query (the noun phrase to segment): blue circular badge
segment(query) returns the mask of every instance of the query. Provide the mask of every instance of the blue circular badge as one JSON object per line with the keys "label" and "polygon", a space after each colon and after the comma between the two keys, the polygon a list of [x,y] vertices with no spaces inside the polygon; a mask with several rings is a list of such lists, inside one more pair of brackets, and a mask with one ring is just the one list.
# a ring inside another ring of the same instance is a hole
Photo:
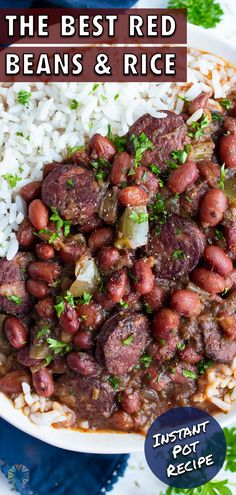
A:
{"label": "blue circular badge", "polygon": [[202,410],[190,407],[179,407],[171,410],[163,414],[155,420],[148,431],[145,442],[145,454],[148,465],[156,477],[167,485],[177,488],[193,488],[205,484],[215,477],[221,468],[225,460],[226,452],[226,440],[222,429],[216,419]]}

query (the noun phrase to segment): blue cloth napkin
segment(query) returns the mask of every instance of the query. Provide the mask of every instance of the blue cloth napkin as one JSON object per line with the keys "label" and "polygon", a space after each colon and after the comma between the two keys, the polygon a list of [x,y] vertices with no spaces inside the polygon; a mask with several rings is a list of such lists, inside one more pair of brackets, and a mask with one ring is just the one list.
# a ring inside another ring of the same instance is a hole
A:
{"label": "blue cloth napkin", "polygon": [[79,453],[71,452],[51,446],[32,437],[20,431],[3,420],[0,420],[0,469],[8,479],[14,489],[22,495],[102,495],[111,490],[114,484],[123,474],[127,464],[128,455],[100,455]]}

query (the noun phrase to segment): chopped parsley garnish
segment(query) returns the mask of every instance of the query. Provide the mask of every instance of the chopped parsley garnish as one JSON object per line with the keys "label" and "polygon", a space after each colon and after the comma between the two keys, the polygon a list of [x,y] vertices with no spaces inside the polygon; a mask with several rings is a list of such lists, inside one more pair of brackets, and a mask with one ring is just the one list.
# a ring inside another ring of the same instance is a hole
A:
{"label": "chopped parsley garnish", "polygon": [[181,100],[186,103],[189,103],[189,100],[185,97],[181,95],[177,95],[177,98]]}
{"label": "chopped parsley garnish", "polygon": [[71,344],[65,343],[56,339],[52,338],[47,338],[47,342],[49,347],[54,353],[54,354],[63,356],[64,355],[70,352],[72,348]]}
{"label": "chopped parsley garnish", "polygon": [[159,167],[152,163],[152,164],[149,165],[149,167],[152,173],[156,175],[159,175],[161,173],[161,169]]}
{"label": "chopped parsley garnish", "polygon": [[94,174],[97,180],[105,180],[107,177],[109,173],[110,168],[110,164],[106,159],[102,158],[98,158],[97,160],[93,160],[91,163],[92,168],[94,169]]}
{"label": "chopped parsley garnish", "polygon": [[115,102],[120,96],[120,95],[118,92],[114,97]]}
{"label": "chopped parsley garnish", "polygon": [[89,292],[84,292],[80,298],[79,298],[78,302],[83,305],[88,305],[90,302],[92,298],[92,294],[88,293]]}
{"label": "chopped parsley garnish", "polygon": [[225,164],[223,164],[220,168],[220,179],[218,183],[217,182],[218,187],[222,189],[223,191],[225,186],[225,184],[224,186],[226,176],[227,174],[227,172],[225,168]]}
{"label": "chopped parsley garnish", "polygon": [[233,495],[233,493],[229,487],[230,481],[227,479],[223,480],[212,480],[204,484],[204,485],[193,488],[184,489],[180,488],[168,487],[165,492],[161,492],[160,495]]}
{"label": "chopped parsley garnish", "polygon": [[23,132],[18,131],[17,133],[16,131],[16,134],[17,136],[24,137],[24,136]]}
{"label": "chopped parsley garnish", "polygon": [[217,112],[213,111],[211,113],[212,118],[212,122],[219,122],[221,124],[223,122],[223,118],[221,114]]}
{"label": "chopped parsley garnish", "polygon": [[172,256],[173,259],[182,259],[186,258],[186,255],[184,251],[180,249],[178,249],[174,251],[171,256]]}
{"label": "chopped parsley garnish", "polygon": [[52,232],[48,229],[42,229],[37,232],[39,233],[34,233],[34,235],[49,235],[48,242],[49,244],[53,244],[54,241],[60,237],[60,234],[57,232]]}
{"label": "chopped parsley garnish", "polygon": [[132,335],[129,336],[123,340],[122,341],[122,345],[124,346],[128,346],[132,344],[134,340],[134,336]]}
{"label": "chopped parsley garnish", "polygon": [[77,100],[76,99],[72,99],[70,105],[70,109],[72,110],[76,110],[78,108],[79,104]]}
{"label": "chopped parsley garnish", "polygon": [[[139,164],[145,151],[154,149],[154,145],[153,144],[148,138],[143,131],[139,136],[132,134],[130,138],[134,151],[134,162],[133,167],[136,169]],[[128,175],[132,175],[132,168]]]}
{"label": "chopped parsley garnish", "polygon": [[145,368],[145,369],[149,367],[152,361],[152,357],[148,354],[144,354],[140,357],[139,361],[140,365],[144,368]]}
{"label": "chopped parsley garnish", "polygon": [[135,276],[130,272],[128,272],[128,276],[137,284],[139,282],[137,277]]}
{"label": "chopped parsley garnish", "polygon": [[150,220],[159,220],[161,214],[162,215],[166,218],[167,212],[164,199],[161,194],[157,194],[156,197],[156,199],[154,203],[150,205],[151,212],[149,216],[150,218]]}
{"label": "chopped parsley garnish", "polygon": [[166,339],[162,338],[160,338],[159,341],[161,346],[164,347],[166,344]]}
{"label": "chopped parsley garnish", "polygon": [[48,326],[45,326],[43,327],[38,331],[36,336],[38,340],[42,339],[44,337],[49,337],[50,333],[50,330]]}
{"label": "chopped parsley garnish", "polygon": [[108,130],[107,137],[112,143],[115,147],[117,151],[118,152],[122,152],[126,150],[126,146],[127,144],[126,140],[126,136],[119,136],[112,133],[112,130],[110,124],[108,126]]}
{"label": "chopped parsley garnish", "polygon": [[28,92],[24,90],[20,90],[17,94],[17,102],[25,106],[26,105],[28,104],[31,97],[31,92]]}
{"label": "chopped parsley garnish", "polygon": [[2,177],[7,181],[9,185],[12,189],[16,186],[17,182],[21,181],[21,178],[17,177],[17,175],[12,175],[8,173],[6,175],[5,173]]}
{"label": "chopped parsley garnish", "polygon": [[95,83],[92,88],[92,89],[89,93],[89,95],[91,95],[95,93],[98,88],[100,84],[99,83]]}
{"label": "chopped parsley garnish", "polygon": [[147,315],[149,315],[153,314],[153,310],[151,306],[147,303],[145,303],[144,306],[144,310]]}
{"label": "chopped parsley garnish", "polygon": [[177,344],[177,349],[181,351],[185,349],[186,346],[184,342],[181,342]]}
{"label": "chopped parsley garnish", "polygon": [[219,103],[220,103],[221,106],[227,110],[229,110],[230,109],[232,104],[230,100],[226,98],[222,99],[221,99]]}
{"label": "chopped parsley garnish", "polygon": [[66,238],[70,233],[71,222],[67,220],[63,220],[59,214],[57,208],[53,207],[51,207],[51,210],[53,214],[50,216],[50,220],[54,222],[56,224],[57,232],[58,236],[61,229],[64,228],[64,234]]}
{"label": "chopped parsley garnish", "polygon": [[125,309],[127,309],[129,307],[128,303],[122,300],[119,301],[120,306],[124,308]]}
{"label": "chopped parsley garnish", "polygon": [[116,376],[112,375],[108,378],[108,381],[114,390],[115,391],[117,391],[119,388],[120,381],[119,380]]}
{"label": "chopped parsley garnish", "polygon": [[12,296],[7,296],[7,299],[12,302],[17,306],[19,306],[21,304],[22,300],[23,299],[15,295],[10,295]]}
{"label": "chopped parsley garnish", "polygon": [[194,122],[193,121],[191,125],[188,134],[188,136],[196,140],[197,140],[202,136],[204,135],[204,129],[208,126],[210,122],[208,117],[206,116],[208,115],[203,114],[200,120],[200,121]]}
{"label": "chopped parsley garnish", "polygon": [[171,152],[171,157],[175,160],[181,164],[185,163],[186,160],[191,147],[190,145],[186,145],[183,150],[175,150]]}
{"label": "chopped parsley garnish", "polygon": [[221,293],[221,297],[223,297],[228,294],[228,293],[230,289],[229,287],[225,287],[224,291],[222,292]]}
{"label": "chopped parsley garnish", "polygon": [[194,372],[190,370],[185,369],[185,370],[182,371],[182,374],[184,377],[196,380],[198,377],[198,375]]}
{"label": "chopped parsley garnish", "polygon": [[175,374],[175,369],[174,368],[170,366],[170,367],[167,368],[169,372],[169,373],[174,374]]}
{"label": "chopped parsley garnish", "polygon": [[148,213],[143,212],[139,212],[133,211],[129,216],[135,223],[140,224],[148,221],[149,216]]}
{"label": "chopped parsley garnish", "polygon": [[64,295],[64,299],[73,309],[75,306],[74,298],[72,294],[69,290],[68,290],[66,293],[65,297]]}
{"label": "chopped parsley garnish", "polygon": [[74,180],[72,178],[68,178],[70,179],[67,179],[66,184],[69,188],[72,188],[74,185]]}
{"label": "chopped parsley garnish", "polygon": [[215,0],[169,0],[168,6],[169,8],[178,9],[186,8],[188,21],[193,24],[201,26],[205,28],[212,28],[216,26],[221,20],[224,13],[219,3]]}
{"label": "chopped parsley garnish", "polygon": [[200,375],[204,375],[207,369],[214,364],[214,361],[212,360],[207,360],[203,359],[199,361],[196,366]]}
{"label": "chopped parsley garnish", "polygon": [[94,126],[94,120],[92,119],[90,119],[88,126],[89,129],[91,130]]}
{"label": "chopped parsley garnish", "polygon": [[220,229],[216,228],[215,229],[215,235],[216,239],[220,240],[224,240],[225,238],[223,233]]}
{"label": "chopped parsley garnish", "polygon": [[107,101],[107,97],[106,96],[102,94],[101,97],[101,98],[105,103]]}
{"label": "chopped parsley garnish", "polygon": [[55,310],[57,314],[57,316],[59,319],[64,310],[65,305],[64,302],[63,298],[60,296],[59,295],[56,299],[56,305],[54,305]]}
{"label": "chopped parsley garnish", "polygon": [[48,366],[52,361],[53,360],[53,356],[50,354],[49,354],[44,358],[46,366]]}
{"label": "chopped parsley garnish", "polygon": [[69,159],[74,153],[84,150],[84,146],[80,145],[81,146],[72,146],[74,147],[69,146],[67,147],[68,157]]}

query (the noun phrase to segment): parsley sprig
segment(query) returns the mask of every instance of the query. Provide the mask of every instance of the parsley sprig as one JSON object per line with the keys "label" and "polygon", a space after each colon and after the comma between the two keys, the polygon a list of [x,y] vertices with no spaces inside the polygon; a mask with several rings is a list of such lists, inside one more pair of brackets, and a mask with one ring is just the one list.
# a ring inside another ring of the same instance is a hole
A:
{"label": "parsley sprig", "polygon": [[161,492],[160,495],[174,495],[179,494],[184,495],[234,495],[228,486],[228,479],[224,479],[226,480],[215,481],[213,480],[199,487],[186,489],[178,488],[171,487],[167,488],[166,492]]}
{"label": "parsley sprig", "polygon": [[204,129],[209,125],[210,121],[207,115],[203,114],[200,120],[192,123],[190,127],[190,129],[187,135],[195,140],[198,140],[200,137],[204,135]]}
{"label": "parsley sprig", "polygon": [[31,97],[31,92],[29,92],[24,90],[20,90],[17,94],[17,102],[25,106],[28,104]]}
{"label": "parsley sprig", "polygon": [[223,191],[225,186],[225,181],[227,174],[227,172],[225,168],[225,164],[223,164],[220,168],[220,179],[217,185],[218,185],[218,187],[222,189]]}
{"label": "parsley sprig", "polygon": [[135,171],[134,171],[138,166],[140,162],[145,151],[154,149],[154,145],[148,138],[145,134],[146,133],[142,132],[139,137],[134,134],[132,134],[130,138],[133,147],[134,153],[134,159],[133,166],[130,171],[128,175],[134,175]]}
{"label": "parsley sprig", "polygon": [[122,152],[126,150],[126,137],[124,136],[119,136],[115,134],[113,134],[110,124],[108,126],[108,130],[107,137],[114,145],[117,151],[118,152]]}
{"label": "parsley sprig", "polygon": [[7,181],[9,185],[12,189],[16,186],[17,182],[21,181],[22,179],[16,175],[12,175],[12,174],[7,173],[2,176],[6,181]]}
{"label": "parsley sprig", "polygon": [[60,236],[60,232],[63,227],[65,237],[66,237],[70,234],[71,222],[72,221],[67,220],[63,220],[61,216],[59,214],[57,208],[53,207],[51,207],[52,214],[49,219],[55,223],[58,235],[59,236]]}
{"label": "parsley sprig", "polygon": [[72,348],[71,344],[65,343],[56,339],[52,338],[48,337],[50,338],[47,338],[47,342],[50,350],[51,349],[54,353],[54,354],[62,356],[70,352]]}
{"label": "parsley sprig", "polygon": [[140,212],[134,211],[130,213],[129,218],[135,223],[140,224],[148,221],[149,216],[148,213],[144,212]]}
{"label": "parsley sprig", "polygon": [[219,3],[215,0],[169,0],[168,7],[176,9],[187,8],[187,13],[188,21],[193,24],[201,26],[205,28],[212,28],[216,26],[221,20],[224,13]]}

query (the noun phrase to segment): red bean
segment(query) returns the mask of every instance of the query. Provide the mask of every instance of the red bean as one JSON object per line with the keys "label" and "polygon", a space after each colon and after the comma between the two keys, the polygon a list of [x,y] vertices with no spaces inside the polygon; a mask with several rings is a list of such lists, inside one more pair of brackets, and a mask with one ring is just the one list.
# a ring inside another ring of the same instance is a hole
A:
{"label": "red bean", "polygon": [[103,308],[109,311],[111,311],[115,305],[115,303],[109,299],[108,300],[107,294],[101,291],[96,291],[93,295],[95,301],[99,303]]}
{"label": "red bean", "polygon": [[151,269],[150,265],[147,259],[141,259],[136,261],[134,265],[133,272],[134,279],[133,283],[135,290],[141,294],[142,295],[149,293],[153,288],[154,284],[154,276]]}
{"label": "red bean", "polygon": [[63,246],[60,250],[60,258],[66,263],[72,263],[79,259],[82,255],[86,254],[87,249],[86,242],[86,241],[83,234],[79,233],[69,237],[69,239],[68,239],[63,242]]}
{"label": "red bean", "polygon": [[46,368],[43,368],[33,373],[32,376],[33,384],[37,394],[44,397],[50,397],[53,395],[54,391],[54,384],[52,375],[50,371]]}
{"label": "red bean", "polygon": [[226,286],[226,282],[224,278],[218,274],[204,268],[196,268],[192,273],[192,278],[195,284],[204,290],[210,293],[218,293],[223,292]]}
{"label": "red bean", "polygon": [[220,152],[220,157],[221,161],[225,163],[226,167],[231,168],[236,168],[236,135],[228,134],[230,135],[223,136],[221,137],[219,146]]}
{"label": "red bean", "polygon": [[222,127],[225,132],[229,132],[231,134],[236,134],[236,119],[228,116],[224,118]]}
{"label": "red bean", "polygon": [[111,301],[115,303],[119,303],[122,299],[126,291],[127,286],[128,282],[128,278],[125,270],[122,269],[112,274],[107,284],[107,291],[106,289],[107,296]]}
{"label": "red bean", "polygon": [[106,247],[102,249],[101,250],[98,254],[97,260],[101,271],[104,273],[114,270],[120,258],[120,253],[118,249],[113,247]]}
{"label": "red bean", "polygon": [[191,116],[193,114],[198,110],[201,109],[208,109],[209,104],[209,100],[210,94],[208,93],[204,93],[204,92],[202,93],[189,103],[188,110]]}
{"label": "red bean", "polygon": [[132,414],[139,411],[140,405],[140,395],[138,391],[136,390],[131,391],[127,390],[128,391],[125,391],[121,397],[121,405],[122,407],[128,414]]}
{"label": "red bean", "polygon": [[17,233],[17,239],[19,243],[19,245],[23,247],[27,247],[31,245],[35,240],[35,237],[33,233],[34,232],[34,228],[28,218],[24,219],[22,223],[20,224],[19,229]]}
{"label": "red bean", "polygon": [[64,357],[54,357],[53,361],[50,364],[48,368],[49,369],[51,370],[53,374],[63,374],[68,372],[69,370],[66,362],[66,358]]}
{"label": "red bean", "polygon": [[59,319],[60,324],[63,330],[68,333],[73,335],[74,334],[78,331],[80,324],[76,310],[67,304],[66,304],[64,310]]}
{"label": "red bean", "polygon": [[87,330],[79,330],[75,335],[73,341],[76,347],[77,346],[83,350],[90,350],[93,346],[93,341],[92,332],[91,332]]}
{"label": "red bean", "polygon": [[28,275],[32,278],[36,280],[44,281],[50,285],[52,285],[55,283],[59,276],[61,271],[59,266],[56,262],[37,261],[29,263],[28,268]]}
{"label": "red bean", "polygon": [[206,193],[203,198],[200,207],[199,213],[201,222],[204,227],[215,226],[221,222],[224,213],[227,208],[227,199],[224,193],[221,189],[212,189]]}
{"label": "red bean", "polygon": [[95,157],[104,158],[110,161],[114,157],[116,153],[116,149],[109,139],[97,133],[98,134],[94,134],[90,140],[89,144],[90,150],[91,148],[92,156]]}
{"label": "red bean", "polygon": [[187,289],[183,289],[174,291],[171,297],[171,306],[177,313],[186,317],[192,317],[196,318],[200,314],[202,306],[199,296],[191,290]]}
{"label": "red bean", "polygon": [[54,305],[55,303],[53,298],[52,297],[48,297],[46,298],[41,300],[36,304],[35,309],[40,317],[43,318],[50,319],[54,317],[55,315],[55,310]]}
{"label": "red bean", "polygon": [[35,359],[30,357],[30,347],[26,347],[22,349],[17,353],[17,361],[24,366],[29,367],[33,366],[39,363],[40,361],[39,359]]}
{"label": "red bean", "polygon": [[145,167],[139,166],[136,170],[134,178],[135,182],[136,185],[141,186],[147,191],[149,195],[153,195],[158,192],[159,186],[159,182],[157,178],[152,172]]}
{"label": "red bean", "polygon": [[41,299],[47,296],[48,292],[48,287],[44,282],[38,281],[32,279],[28,279],[26,283],[26,289],[28,293],[32,296],[37,297],[35,298]]}
{"label": "red bean", "polygon": [[41,243],[36,246],[36,256],[46,261],[53,259],[55,256],[55,252],[54,247],[46,243]]}
{"label": "red bean", "polygon": [[228,275],[233,269],[233,265],[231,260],[227,254],[225,253],[223,249],[217,246],[213,245],[208,245],[210,246],[207,246],[204,252],[204,257],[205,261],[209,263],[213,269],[221,275],[224,276]]}
{"label": "red bean", "polygon": [[155,315],[153,323],[153,334],[157,341],[159,342],[160,338],[168,339],[170,334],[173,330],[177,330],[179,326],[179,318],[178,314],[174,311],[168,308],[163,308]]}
{"label": "red bean", "polygon": [[74,371],[79,373],[84,376],[95,376],[99,373],[100,369],[100,367],[92,356],[84,352],[72,352],[67,355],[67,363],[70,369]]}
{"label": "red bean", "polygon": [[29,218],[33,226],[38,230],[40,230],[46,228],[48,223],[49,218],[49,214],[48,209],[41,199],[35,199],[30,203],[28,211]]}
{"label": "red bean", "polygon": [[25,201],[31,201],[37,198],[40,198],[42,186],[42,182],[40,181],[34,181],[22,187],[20,191],[20,194]]}
{"label": "red bean", "polygon": [[8,393],[10,394],[17,393],[21,393],[22,391],[22,383],[25,382],[29,384],[30,382],[30,373],[25,370],[17,370],[9,372],[2,377],[0,379],[0,391],[4,393]]}
{"label": "red bean", "polygon": [[172,171],[167,181],[167,186],[170,191],[174,194],[180,194],[184,192],[187,188],[194,184],[197,179],[198,179],[199,175],[198,169],[195,162],[189,160],[176,169]]}
{"label": "red bean", "polygon": [[110,176],[110,180],[113,185],[118,186],[120,185],[127,180],[127,174],[129,171],[131,167],[132,163],[132,159],[130,155],[126,152],[120,152],[122,153],[118,153],[114,159],[112,166],[111,174]]}
{"label": "red bean", "polygon": [[8,340],[12,346],[16,349],[21,349],[26,345],[27,339],[27,331],[25,326],[21,320],[14,316],[10,316],[5,320],[4,327],[4,331]]}
{"label": "red bean", "polygon": [[110,227],[105,227],[94,231],[89,237],[88,241],[88,245],[93,252],[105,246],[108,246],[112,244],[114,237],[114,232],[112,228]]}
{"label": "red bean", "polygon": [[122,206],[134,206],[145,205],[147,204],[149,199],[148,194],[144,190],[137,186],[129,186],[123,189],[124,190],[119,191],[118,198]]}
{"label": "red bean", "polygon": [[204,177],[207,181],[209,185],[213,186],[215,183],[216,179],[220,179],[220,168],[218,164],[214,162],[204,161],[205,160],[198,162],[197,165],[199,171],[202,177]]}
{"label": "red bean", "polygon": [[159,285],[154,285],[152,289],[149,293],[144,296],[144,303],[151,307],[152,310],[154,311],[158,311],[161,307],[163,304],[165,297],[165,292],[162,287],[158,286]]}
{"label": "red bean", "polygon": [[77,312],[78,316],[82,319],[81,324],[83,328],[96,329],[102,324],[104,317],[104,312],[102,308],[99,304],[92,301],[88,304],[83,304],[78,306],[77,308]]}

